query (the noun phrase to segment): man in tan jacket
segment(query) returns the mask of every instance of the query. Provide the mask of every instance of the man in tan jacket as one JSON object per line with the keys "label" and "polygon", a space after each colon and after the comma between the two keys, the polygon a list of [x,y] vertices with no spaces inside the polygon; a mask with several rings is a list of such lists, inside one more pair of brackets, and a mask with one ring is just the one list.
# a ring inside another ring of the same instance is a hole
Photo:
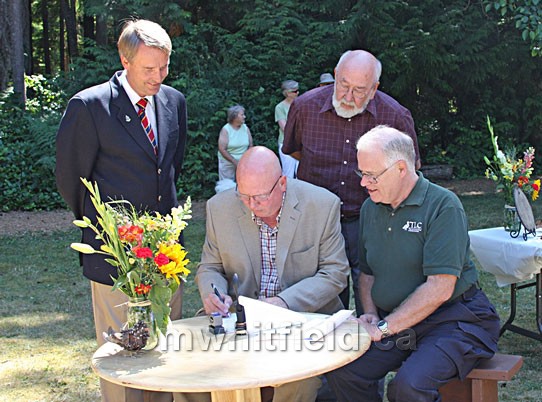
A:
{"label": "man in tan jacket", "polygon": [[[311,184],[282,176],[279,160],[272,151],[264,147],[253,147],[242,156],[237,169],[238,188],[219,193],[207,202],[207,230],[201,258],[196,278],[206,313],[218,312],[225,313],[231,306],[233,293],[232,278],[236,272],[239,277],[239,294],[300,312],[334,313],[343,307],[338,295],[345,288],[349,268],[340,227],[340,199],[327,190]],[[274,401],[314,401],[320,381],[316,378],[305,380],[275,388]],[[211,284],[215,285],[223,296],[223,301],[214,293]]]}

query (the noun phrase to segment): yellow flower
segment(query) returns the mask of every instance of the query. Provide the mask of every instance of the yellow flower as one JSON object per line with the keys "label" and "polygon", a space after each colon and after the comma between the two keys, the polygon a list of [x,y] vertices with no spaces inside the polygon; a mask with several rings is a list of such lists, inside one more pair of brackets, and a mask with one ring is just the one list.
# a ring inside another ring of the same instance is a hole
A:
{"label": "yellow flower", "polygon": [[180,281],[179,277],[180,275],[183,279],[191,272],[186,268],[186,264],[188,264],[189,260],[184,260],[179,263],[174,261],[170,261],[170,263],[163,265],[159,267],[160,271],[168,278],[173,278],[179,285]]}
{"label": "yellow flower", "polygon": [[182,261],[178,261],[176,265],[176,270],[184,277],[188,276],[189,275],[191,271],[186,267],[187,265],[190,261],[189,259],[183,259]]}
{"label": "yellow flower", "polygon": [[532,185],[533,190],[532,195],[532,200],[535,201],[536,201],[539,195],[540,188],[541,184],[541,180],[540,179],[536,179]]}
{"label": "yellow flower", "polygon": [[170,260],[175,260],[176,262],[179,258],[180,254],[182,251],[182,246],[178,243],[169,244],[167,243],[161,243],[159,246],[159,252],[167,256]]}
{"label": "yellow flower", "polygon": [[186,257],[187,253],[181,245],[177,243],[172,244],[164,243],[159,244],[159,252],[167,256],[171,261],[167,264],[160,266],[159,268],[162,273],[166,275],[167,278],[173,277],[177,283],[180,283],[178,276],[179,274],[183,277],[187,276],[190,272],[186,267],[189,261]]}

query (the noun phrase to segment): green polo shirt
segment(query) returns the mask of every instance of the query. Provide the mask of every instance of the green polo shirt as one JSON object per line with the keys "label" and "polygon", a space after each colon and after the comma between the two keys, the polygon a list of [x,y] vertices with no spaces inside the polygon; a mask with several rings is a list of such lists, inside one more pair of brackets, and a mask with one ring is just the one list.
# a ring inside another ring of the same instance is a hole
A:
{"label": "green polo shirt", "polygon": [[458,279],[451,299],[460,295],[478,280],[478,274],[469,256],[469,241],[467,219],[462,205],[457,196],[450,191],[430,182],[418,171],[419,179],[409,196],[395,210],[389,204],[375,203],[369,198],[362,206],[360,223],[360,268],[364,273],[375,277],[371,295],[376,306],[386,311],[391,312],[422,284],[429,275],[442,274],[455,275]]}

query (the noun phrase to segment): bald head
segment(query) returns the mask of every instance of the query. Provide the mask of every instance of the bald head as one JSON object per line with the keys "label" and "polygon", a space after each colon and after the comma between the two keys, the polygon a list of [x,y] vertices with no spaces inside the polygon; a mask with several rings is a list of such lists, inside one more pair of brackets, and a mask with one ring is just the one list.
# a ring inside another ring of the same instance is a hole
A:
{"label": "bald head", "polygon": [[266,147],[260,146],[255,146],[248,149],[243,155],[239,161],[236,173],[237,180],[240,185],[249,179],[257,178],[262,182],[268,178],[276,179],[277,177],[281,175],[281,168],[279,160],[275,153]]}
{"label": "bald head", "polygon": [[364,50],[352,50],[344,53],[341,57],[336,67],[336,73],[349,75],[355,72],[359,73],[362,72],[367,77],[366,79],[374,84],[379,82],[382,69],[380,61],[372,54]]}
{"label": "bald head", "polygon": [[364,112],[370,102],[374,98],[378,88],[381,70],[381,63],[370,53],[363,50],[352,50],[344,53],[341,57],[335,69],[335,82],[332,103],[337,115],[343,118],[350,118]]}
{"label": "bald head", "polygon": [[237,181],[237,189],[239,197],[244,204],[251,210],[254,215],[260,217],[269,225],[273,227],[277,224],[276,219],[281,208],[283,198],[283,194],[286,190],[286,177],[281,175],[281,168],[279,160],[275,153],[269,149],[261,146],[255,146],[246,151],[241,158],[238,164],[236,173]]}

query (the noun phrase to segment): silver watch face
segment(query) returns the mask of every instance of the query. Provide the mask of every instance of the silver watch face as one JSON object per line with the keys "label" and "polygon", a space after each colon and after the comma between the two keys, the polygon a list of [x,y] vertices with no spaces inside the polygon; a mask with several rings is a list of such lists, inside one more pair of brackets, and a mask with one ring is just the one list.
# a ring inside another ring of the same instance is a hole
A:
{"label": "silver watch face", "polygon": [[389,334],[388,325],[387,321],[383,320],[382,320],[377,323],[377,327],[384,335],[388,335]]}

